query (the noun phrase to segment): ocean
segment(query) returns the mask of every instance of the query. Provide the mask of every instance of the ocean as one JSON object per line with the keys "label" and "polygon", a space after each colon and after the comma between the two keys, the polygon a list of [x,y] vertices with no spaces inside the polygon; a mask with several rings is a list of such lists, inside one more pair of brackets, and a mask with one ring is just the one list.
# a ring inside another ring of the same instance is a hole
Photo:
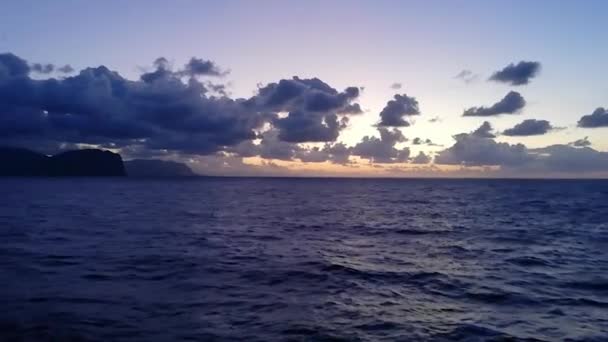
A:
{"label": "ocean", "polygon": [[588,180],[303,179],[257,178],[198,178],[186,179],[0,178],[0,340],[17,341],[485,341],[489,340],[608,341],[608,181]]}

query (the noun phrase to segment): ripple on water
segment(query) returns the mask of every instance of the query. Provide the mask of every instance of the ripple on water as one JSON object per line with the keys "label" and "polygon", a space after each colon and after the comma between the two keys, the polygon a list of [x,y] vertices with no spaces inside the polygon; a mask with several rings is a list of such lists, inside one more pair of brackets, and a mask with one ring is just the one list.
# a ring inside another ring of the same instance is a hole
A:
{"label": "ripple on water", "polygon": [[203,178],[185,182],[176,180],[28,179],[0,180],[0,304],[0,341],[165,341],[182,340],[225,341],[457,341],[608,340],[608,253],[604,252],[608,226],[604,222],[608,192],[607,181],[428,180],[226,179]]}

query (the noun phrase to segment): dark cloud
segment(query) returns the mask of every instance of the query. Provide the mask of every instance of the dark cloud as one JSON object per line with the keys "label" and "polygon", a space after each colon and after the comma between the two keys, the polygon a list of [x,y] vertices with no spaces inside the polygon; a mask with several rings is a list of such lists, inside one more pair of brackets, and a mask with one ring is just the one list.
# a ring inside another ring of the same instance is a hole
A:
{"label": "dark cloud", "polygon": [[477,80],[479,76],[475,74],[470,70],[465,69],[460,72],[456,75],[454,77],[455,79],[459,79],[466,83],[471,83]]}
{"label": "dark cloud", "polygon": [[44,74],[48,74],[52,73],[55,69],[55,66],[52,64],[45,64],[35,63],[31,65],[30,70],[37,73]]}
{"label": "dark cloud", "polygon": [[473,136],[481,138],[494,138],[496,137],[494,133],[493,132],[493,128],[491,124],[487,121],[484,121],[481,126],[471,133]]}
{"label": "dark cloud", "polygon": [[588,139],[588,137],[584,137],[583,139],[579,139],[568,144],[575,147],[587,147],[592,145],[592,144]]}
{"label": "dark cloud", "polygon": [[359,103],[354,103],[352,104],[347,105],[343,108],[341,109],[336,113],[341,114],[350,114],[352,115],[359,114],[363,113],[363,110],[361,108]]}
{"label": "dark cloud", "polygon": [[68,74],[74,72],[75,70],[71,65],[67,64],[65,65],[58,68],[57,67],[57,71],[62,72],[60,73]]}
{"label": "dark cloud", "polygon": [[415,145],[424,145],[435,146],[439,146],[435,144],[429,139],[423,139],[419,137],[417,137],[412,140],[412,144]]}
{"label": "dark cloud", "polygon": [[432,158],[428,155],[421,151],[413,158],[412,157],[411,163],[416,164],[427,164],[431,162]]}
{"label": "dark cloud", "polygon": [[394,146],[398,143],[408,141],[398,129],[391,130],[381,127],[379,127],[380,138],[375,137],[365,136],[362,141],[355,145],[352,151],[352,154],[368,160],[374,163],[400,163],[405,162],[409,159],[410,152],[409,148],[398,149]]}
{"label": "dark cloud", "polygon": [[608,127],[608,110],[604,109],[603,107],[599,107],[591,114],[583,116],[578,122],[578,127],[588,128]]}
{"label": "dark cloud", "polygon": [[0,53],[0,78],[13,77],[27,76],[30,71],[30,68],[27,62],[11,53]]}
{"label": "dark cloud", "polygon": [[183,74],[191,76],[224,76],[227,72],[223,71],[213,62],[208,60],[204,60],[199,58],[192,57],[189,61],[184,67]]}
{"label": "dark cloud", "polygon": [[548,133],[553,128],[549,121],[545,120],[527,119],[511,128],[507,129],[503,132],[503,135],[512,136],[523,136],[542,135]]}
{"label": "dark cloud", "polygon": [[456,142],[453,146],[439,152],[435,158],[435,163],[440,164],[474,166],[518,165],[529,161],[530,157],[526,147],[522,144],[512,145],[505,143],[496,143],[493,139],[476,136],[475,134],[460,134],[455,136]]}
{"label": "dark cloud", "polygon": [[275,130],[271,130],[271,131],[264,133],[263,137],[259,145],[258,144],[259,151],[258,153],[260,157],[267,159],[275,159],[287,161],[292,161],[296,155],[296,153],[299,153],[301,149],[297,144],[287,142],[279,140],[279,133]]}
{"label": "dark cloud", "polygon": [[394,82],[396,83],[391,84],[390,88],[394,90],[398,90],[402,88],[402,83]]}
{"label": "dark cloud", "polygon": [[[318,79],[301,79],[296,76],[291,79],[283,79],[276,83],[271,83],[259,89],[258,95],[249,100],[250,105],[257,107],[262,111],[274,113],[273,125],[279,129],[279,138],[284,141],[291,142],[322,142],[335,141],[339,135],[340,131],[346,127],[348,122],[347,114],[358,114],[362,112],[360,106],[353,102],[359,96],[360,90],[356,87],[349,87],[340,92]],[[283,117],[276,115],[282,112],[288,112],[287,116]]]}
{"label": "dark cloud", "polygon": [[330,145],[326,144],[323,149],[324,152],[329,155],[328,160],[336,164],[346,164],[350,163],[349,158],[352,152],[352,148],[347,146],[343,143],[335,143]]}
{"label": "dark cloud", "polygon": [[526,103],[525,99],[517,92],[511,91],[502,99],[498,102],[489,107],[472,107],[464,111],[463,116],[493,116],[503,114],[513,114],[517,113],[523,109]]}
{"label": "dark cloud", "polygon": [[[340,92],[316,78],[282,80],[259,89],[256,95],[248,99],[232,99],[226,96],[222,85],[201,82],[194,77],[183,76],[216,75],[221,73],[214,63],[194,58],[182,69],[174,71],[166,58],[158,58],[154,63],[154,69],[141,75],[139,80],[129,80],[103,66],[84,69],[76,75],[58,79],[33,79],[29,77],[30,67],[26,61],[11,54],[1,54],[0,59],[0,143],[24,145],[32,147],[79,143],[138,152],[145,155],[146,151],[171,151],[182,154],[207,155],[230,150],[256,139],[260,130],[268,124],[274,125],[275,139],[288,143],[316,141],[335,141],[348,122],[347,116],[361,112],[360,107],[355,101],[361,89],[351,86]],[[262,139],[257,155],[273,156],[277,159],[293,159],[298,149],[280,152],[283,147]],[[220,94],[212,97],[207,93]]]}
{"label": "dark cloud", "polygon": [[490,166],[499,167],[497,175],[516,176],[524,176],[531,175],[544,177],[555,176],[592,174],[600,174],[608,171],[608,153],[594,150],[588,147],[576,147],[565,145],[555,145],[543,148],[529,149],[522,144],[498,143],[492,139],[478,137],[472,134],[464,134],[455,135],[456,144],[438,153],[434,160],[436,164],[441,164],[485,167]]}
{"label": "dark cloud", "polygon": [[322,162],[331,161],[332,163],[344,165],[350,163],[349,158],[353,149],[342,143],[337,143],[331,144],[327,143],[322,147],[314,147],[306,149],[301,149],[297,152],[296,157],[303,162]]}
{"label": "dark cloud", "polygon": [[313,146],[315,147],[303,147],[296,143],[285,142],[279,139],[279,133],[276,129],[272,129],[263,133],[260,143],[256,144],[251,141],[246,141],[228,149],[227,152],[236,154],[241,157],[252,157],[257,156],[267,159],[275,159],[287,161],[293,161],[298,159],[304,162],[322,162],[329,161],[338,164],[348,164],[352,149],[341,143],[325,143],[323,147]]}
{"label": "dark cloud", "polygon": [[414,97],[409,97],[405,94],[401,95],[399,94],[395,94],[393,99],[387,102],[386,106],[383,109],[380,114],[381,119],[379,124],[379,126],[394,127],[403,127],[410,126],[409,122],[405,120],[405,116],[419,115],[420,113],[418,102]]}
{"label": "dark cloud", "polygon": [[578,148],[566,145],[553,145],[544,148],[529,150],[535,157],[534,162],[524,166],[530,171],[548,172],[570,174],[585,174],[603,172],[608,171],[608,152],[600,152],[588,147]]}
{"label": "dark cloud", "polygon": [[494,73],[489,79],[489,80],[506,83],[516,86],[528,84],[531,78],[533,78],[539,73],[541,66],[540,62],[520,61],[519,63],[515,64],[512,63],[507,66],[501,70]]}
{"label": "dark cloud", "polygon": [[347,118],[340,118],[335,114],[328,114],[320,115],[314,112],[293,111],[283,118],[278,118],[273,121],[273,125],[280,130],[279,137],[282,141],[297,143],[304,142],[319,142],[334,141],[338,138],[340,131],[347,126]]}
{"label": "dark cloud", "polygon": [[141,145],[153,150],[175,150],[185,153],[210,154],[241,142],[255,138],[255,131],[266,122],[262,115],[246,107],[244,101],[204,96],[205,89],[202,84],[192,79],[185,83],[160,60],[154,72],[143,75],[140,81],[130,81],[103,66],[84,69],[77,75],[60,79],[35,80],[27,76],[28,64],[13,55],[1,55],[0,60],[0,138],[3,143],[26,143],[37,146],[53,143],[84,143],[118,147]]}

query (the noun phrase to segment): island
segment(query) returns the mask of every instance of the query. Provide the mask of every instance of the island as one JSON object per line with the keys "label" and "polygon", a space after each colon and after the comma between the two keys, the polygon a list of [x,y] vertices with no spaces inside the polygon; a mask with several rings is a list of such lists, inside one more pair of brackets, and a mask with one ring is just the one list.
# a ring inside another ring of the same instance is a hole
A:
{"label": "island", "polygon": [[0,147],[0,176],[27,176],[31,177],[35,176],[48,177],[68,177],[91,176],[89,177],[110,176],[115,177],[126,176],[125,168],[120,154],[98,149],[86,149],[66,151],[52,156],[48,156],[44,154],[22,148],[8,147]]}

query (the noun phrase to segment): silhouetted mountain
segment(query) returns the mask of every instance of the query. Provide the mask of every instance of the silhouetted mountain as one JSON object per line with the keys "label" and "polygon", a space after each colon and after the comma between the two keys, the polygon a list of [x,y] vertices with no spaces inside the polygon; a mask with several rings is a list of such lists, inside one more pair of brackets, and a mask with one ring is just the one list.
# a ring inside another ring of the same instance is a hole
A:
{"label": "silhouetted mountain", "polygon": [[48,161],[49,157],[27,149],[7,147],[0,147],[0,176],[41,176],[45,175],[46,165]]}
{"label": "silhouetted mountain", "polygon": [[107,151],[92,149],[77,150],[64,152],[50,157],[27,149],[7,147],[0,147],[0,176],[125,176],[125,171],[121,156],[118,154]]}
{"label": "silhouetted mountain", "polygon": [[133,160],[127,161],[124,162],[128,177],[175,177],[196,176],[196,174],[185,164],[177,162],[151,159],[137,159]]}

